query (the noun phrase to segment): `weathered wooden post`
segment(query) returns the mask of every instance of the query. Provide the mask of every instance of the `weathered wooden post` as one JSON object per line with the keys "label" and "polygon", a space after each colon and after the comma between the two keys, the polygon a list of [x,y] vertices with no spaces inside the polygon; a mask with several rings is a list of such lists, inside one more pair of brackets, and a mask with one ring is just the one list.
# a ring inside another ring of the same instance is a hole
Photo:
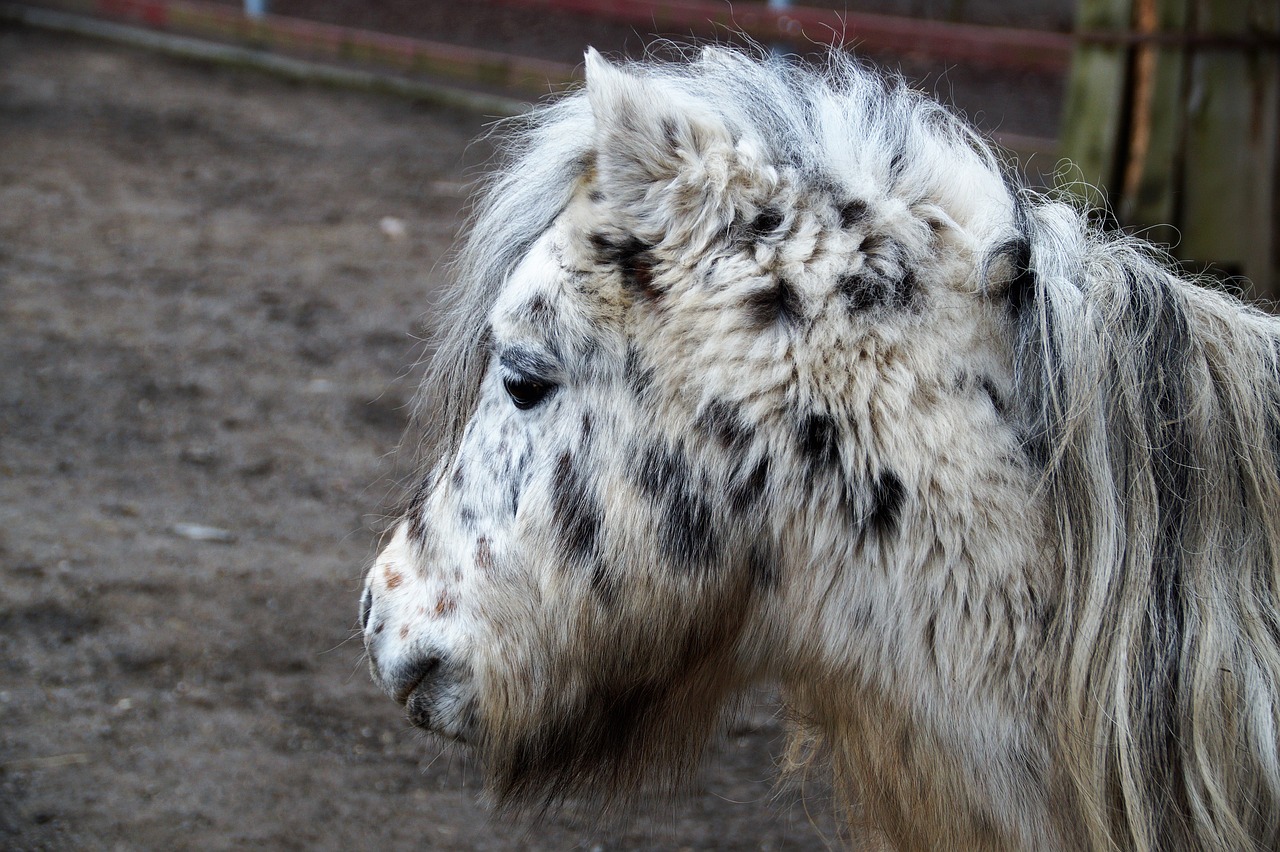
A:
{"label": "weathered wooden post", "polygon": [[[1280,301],[1280,3],[1275,0],[1080,0],[1077,17],[1077,45],[1069,86],[1063,133],[1062,153],[1080,168],[1075,174],[1085,184],[1066,183],[1067,188],[1110,207],[1120,223],[1173,246],[1173,253],[1194,268],[1210,267],[1222,274],[1248,276],[1257,297]],[[1101,188],[1101,198],[1089,186]]]}

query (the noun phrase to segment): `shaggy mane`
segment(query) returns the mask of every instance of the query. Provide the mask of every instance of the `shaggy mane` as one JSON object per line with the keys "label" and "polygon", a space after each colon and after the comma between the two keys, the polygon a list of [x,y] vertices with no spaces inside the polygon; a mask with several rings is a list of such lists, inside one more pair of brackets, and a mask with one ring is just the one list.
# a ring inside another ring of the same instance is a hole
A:
{"label": "shaggy mane", "polygon": [[1023,248],[1034,284],[1018,315],[1017,371],[1029,447],[1045,467],[1044,487],[1055,510],[1066,583],[1055,621],[1057,707],[1060,736],[1096,846],[1132,848],[1275,848],[1280,840],[1280,757],[1277,734],[1280,645],[1277,509],[1280,505],[1280,396],[1275,319],[1171,274],[1142,244],[1088,229],[1077,211],[1059,204],[1039,203],[1022,211],[1028,239]]}

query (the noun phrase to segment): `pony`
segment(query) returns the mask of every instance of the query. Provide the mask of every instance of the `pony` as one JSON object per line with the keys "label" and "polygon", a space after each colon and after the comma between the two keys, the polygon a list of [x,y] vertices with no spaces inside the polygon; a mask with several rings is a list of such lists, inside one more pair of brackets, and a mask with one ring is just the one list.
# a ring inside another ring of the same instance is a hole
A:
{"label": "pony", "polygon": [[806,63],[711,46],[674,61],[611,62],[589,50],[583,87],[507,126],[502,160],[475,203],[425,384],[421,479],[367,574],[359,615],[374,679],[420,727],[475,750],[498,805],[539,814],[583,796],[617,812],[640,790],[678,794],[744,689],[764,681],[782,686],[796,763],[830,772],[854,833],[900,849],[1259,849],[1280,847],[1280,525],[1280,324],[1231,296],[1177,276],[1157,249],[1093,224],[1078,206],[1026,189],[991,144],[936,102],[844,55]]}

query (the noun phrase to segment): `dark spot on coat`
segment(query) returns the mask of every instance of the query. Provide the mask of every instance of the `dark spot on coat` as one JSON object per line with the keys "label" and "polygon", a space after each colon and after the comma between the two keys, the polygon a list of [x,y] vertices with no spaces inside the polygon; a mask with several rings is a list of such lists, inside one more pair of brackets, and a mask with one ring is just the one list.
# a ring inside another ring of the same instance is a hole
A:
{"label": "dark spot on coat", "polygon": [[750,446],[752,439],[752,431],[742,420],[734,405],[724,400],[714,400],[705,406],[694,422],[694,427],[711,436],[720,448],[735,453],[743,453]]}
{"label": "dark spot on coat", "polygon": [[643,395],[652,385],[655,374],[654,368],[644,362],[643,357],[635,345],[628,345],[624,367],[624,377],[632,391],[638,396]]}
{"label": "dark spot on coat", "polygon": [[775,208],[771,207],[762,208],[748,225],[745,236],[749,239],[757,240],[773,233],[780,227],[784,220],[783,214]]}
{"label": "dark spot on coat", "polygon": [[708,570],[715,564],[719,554],[719,539],[713,523],[713,513],[691,472],[683,451],[679,448],[656,443],[633,455],[637,460],[631,471],[631,476],[643,494],[653,500],[658,508],[660,546],[665,556],[677,567],[687,571]]}
{"label": "dark spot on coat", "polygon": [[728,494],[730,508],[735,513],[741,515],[754,506],[762,497],[768,481],[769,461],[768,456],[761,456],[749,469],[744,465],[739,465],[731,479]]}
{"label": "dark spot on coat", "polygon": [[747,570],[754,586],[760,590],[765,591],[775,588],[778,583],[778,560],[776,550],[765,542],[756,542],[749,550],[747,560]]}
{"label": "dark spot on coat", "polygon": [[528,305],[528,312],[531,318],[537,322],[544,323],[554,316],[554,309],[552,306],[542,294],[537,294],[530,301]]}
{"label": "dark spot on coat", "polygon": [[904,486],[899,477],[891,470],[884,470],[876,479],[872,488],[872,503],[868,517],[868,525],[880,534],[892,534],[896,532],[905,498]]}
{"label": "dark spot on coat", "polygon": [[912,306],[915,302],[918,291],[917,280],[913,270],[907,269],[899,280],[895,282],[892,289],[893,299],[893,307],[904,310]]}
{"label": "dark spot on coat", "polygon": [[490,543],[487,537],[482,536],[477,539],[476,546],[476,552],[474,562],[477,569],[486,574],[490,573],[494,570],[495,564]]}
{"label": "dark spot on coat", "polygon": [[618,269],[622,277],[623,286],[632,293],[651,299],[659,298],[663,293],[654,286],[653,273],[656,263],[651,246],[632,236],[612,238],[600,233],[591,234],[590,241],[597,252],[598,262]]}
{"label": "dark spot on coat", "polygon": [[562,549],[569,560],[580,566],[589,568],[594,572],[600,559],[601,543],[602,512],[597,500],[579,474],[570,454],[566,451],[559,456],[554,474],[552,490],[552,510]]}
{"label": "dark spot on coat", "polygon": [[839,446],[839,431],[835,420],[829,415],[821,413],[811,413],[801,420],[798,435],[799,448],[813,471],[824,469],[835,470],[839,468],[840,461]]}
{"label": "dark spot on coat", "polygon": [[865,260],[864,268],[854,276],[847,276],[838,282],[839,289],[847,298],[853,311],[864,310],[882,304],[901,309],[912,307],[918,300],[918,284],[914,270],[908,267],[905,248],[897,241],[880,234],[870,234],[864,239],[860,248]]}
{"label": "dark spot on coat", "polygon": [[869,210],[867,202],[855,198],[840,205],[838,211],[841,228],[847,229],[862,222],[866,219]]}
{"label": "dark spot on coat", "polygon": [[709,505],[702,495],[686,488],[671,492],[667,497],[661,522],[660,535],[665,553],[674,564],[691,573],[695,571],[705,571],[713,567],[719,555],[718,536],[713,523],[713,516]]}
{"label": "dark spot on coat", "polygon": [[796,324],[803,316],[803,308],[799,295],[791,284],[784,279],[780,279],[772,286],[763,288],[752,293],[744,299],[743,306],[746,311],[748,320],[755,328],[762,329],[777,323],[788,325]]}
{"label": "dark spot on coat", "polygon": [[884,303],[888,296],[886,284],[881,277],[867,270],[860,273],[842,276],[837,282],[837,289],[845,300],[848,310],[853,313],[864,313]]}
{"label": "dark spot on coat", "polygon": [[597,559],[592,567],[590,582],[592,590],[597,596],[599,600],[606,608],[614,606],[618,596],[617,579],[610,573],[608,565],[603,559]]}
{"label": "dark spot on coat", "polygon": [[633,452],[633,456],[636,460],[631,469],[632,477],[643,493],[652,498],[659,498],[673,489],[684,488],[689,474],[683,454],[660,443],[654,443],[640,452]]}

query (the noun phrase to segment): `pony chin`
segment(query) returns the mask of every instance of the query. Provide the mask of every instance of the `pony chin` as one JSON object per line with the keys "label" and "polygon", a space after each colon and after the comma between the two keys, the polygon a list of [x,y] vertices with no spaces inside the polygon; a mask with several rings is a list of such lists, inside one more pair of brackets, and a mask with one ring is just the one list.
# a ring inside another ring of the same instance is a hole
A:
{"label": "pony chin", "polygon": [[491,795],[503,810],[542,814],[568,801],[592,802],[602,818],[628,809],[642,792],[671,799],[687,788],[724,720],[734,715],[739,697],[753,679],[740,653],[749,594],[726,596],[708,617],[690,613],[663,621],[621,606],[602,611],[594,607],[572,628],[575,634],[596,638],[571,648],[548,649],[526,672],[492,671],[490,685],[479,690],[483,736],[478,743]]}
{"label": "pony chin", "polygon": [[716,684],[713,672],[700,682],[684,680],[676,683],[635,683],[630,677],[612,685],[600,681],[557,703],[528,726],[496,724],[479,744],[487,780],[486,787],[503,810],[541,815],[568,802],[593,802],[602,818],[632,807],[640,792],[673,798],[685,789],[701,763],[707,747],[721,727],[721,708],[726,707],[726,684]]}

